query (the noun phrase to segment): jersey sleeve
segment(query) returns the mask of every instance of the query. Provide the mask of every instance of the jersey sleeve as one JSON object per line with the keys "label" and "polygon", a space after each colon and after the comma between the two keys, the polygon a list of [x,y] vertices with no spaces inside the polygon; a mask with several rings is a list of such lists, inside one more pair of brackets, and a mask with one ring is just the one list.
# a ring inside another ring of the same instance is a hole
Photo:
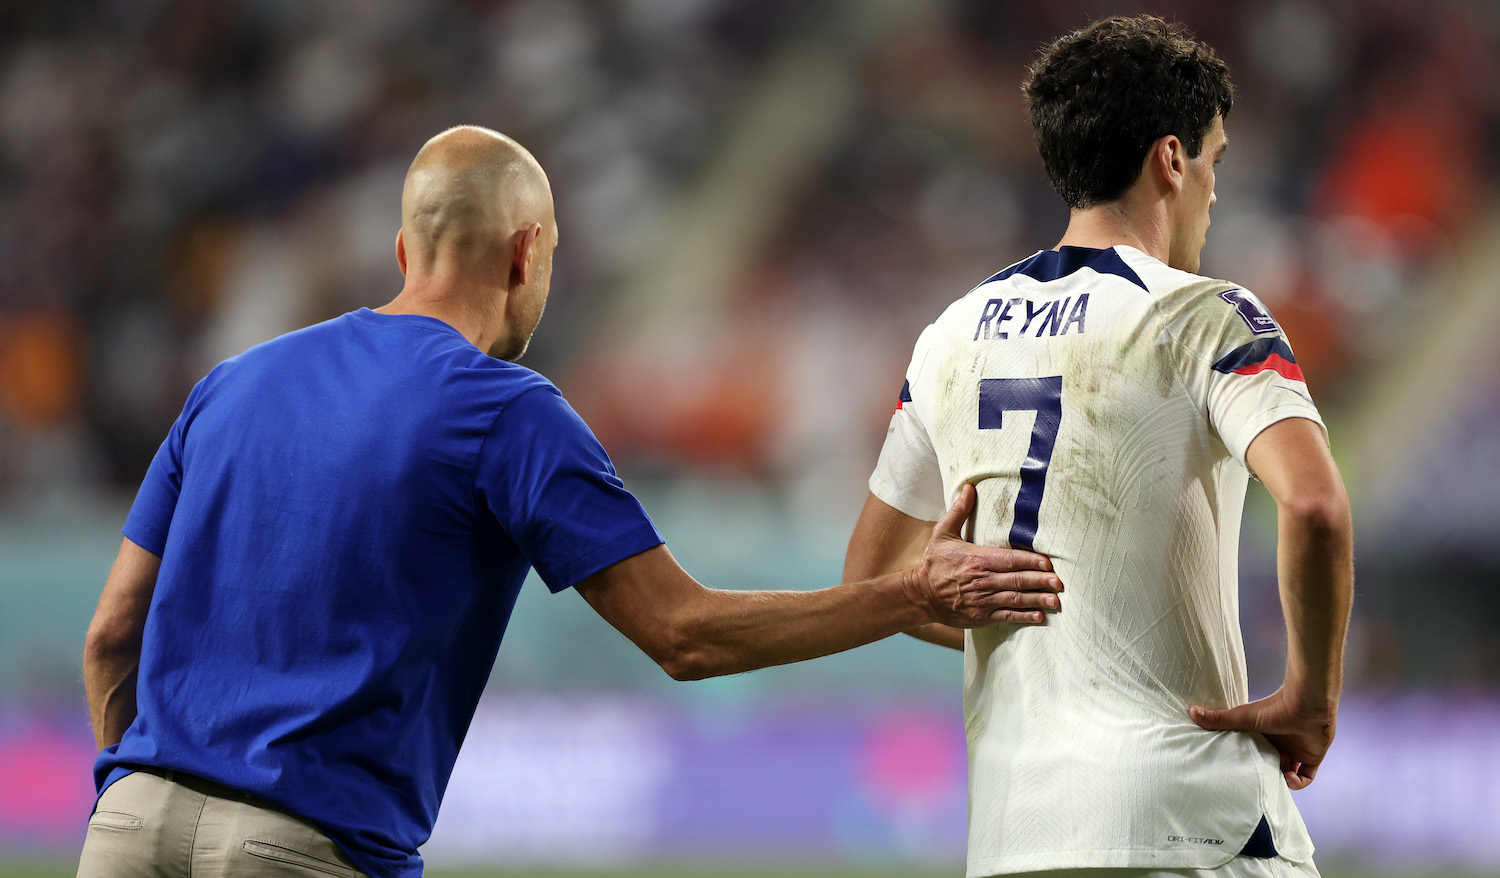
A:
{"label": "jersey sleeve", "polygon": [[924,358],[925,347],[933,328],[929,327],[919,341],[888,428],[885,441],[869,484],[870,491],[889,506],[909,516],[925,521],[937,521],[946,510],[940,466],[930,436],[921,414],[921,401],[913,398],[911,388]]}
{"label": "jersey sleeve", "polygon": [[127,539],[159,557],[163,555],[182,485],[186,434],[202,395],[206,378],[190,392],[184,406],[155,455],[141,484],[121,532]]}
{"label": "jersey sleeve", "polygon": [[1281,420],[1296,417],[1307,418],[1327,430],[1308,390],[1305,377],[1284,332],[1262,303],[1248,290],[1232,287],[1196,296],[1176,335],[1195,371],[1197,380],[1193,383],[1213,427],[1233,457],[1248,468],[1244,454],[1259,432]]}
{"label": "jersey sleeve", "polygon": [[549,384],[523,392],[504,407],[482,446],[475,479],[483,501],[553,593],[558,592],[619,561],[664,542],[640,503],[626,490],[597,438],[556,389]]}

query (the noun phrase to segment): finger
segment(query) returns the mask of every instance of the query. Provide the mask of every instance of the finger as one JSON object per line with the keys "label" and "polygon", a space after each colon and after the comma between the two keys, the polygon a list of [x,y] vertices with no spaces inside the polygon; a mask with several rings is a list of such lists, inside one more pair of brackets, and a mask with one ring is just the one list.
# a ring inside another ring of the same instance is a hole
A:
{"label": "finger", "polygon": [[1261,717],[1257,709],[1258,701],[1225,710],[1210,709],[1194,706],[1189,707],[1189,716],[1197,724],[1204,729],[1217,731],[1234,730],[1261,731]]}
{"label": "finger", "polygon": [[1189,707],[1189,717],[1202,728],[1209,730],[1221,730],[1222,726],[1222,715],[1223,711],[1203,708],[1194,705]]}
{"label": "finger", "polygon": [[977,493],[971,484],[966,483],[961,486],[954,503],[935,527],[933,534],[934,539],[942,537],[959,538],[960,529],[972,510]]}
{"label": "finger", "polygon": [[993,612],[984,620],[983,625],[1007,623],[1035,625],[1045,624],[1046,618],[1044,612],[1010,609],[1000,609]]}
{"label": "finger", "polygon": [[1018,591],[1004,590],[978,598],[971,599],[971,605],[983,609],[994,609],[1055,610],[1060,608],[1060,597],[1049,591]]}
{"label": "finger", "polygon": [[983,601],[995,595],[1012,592],[1055,594],[1064,590],[1061,582],[1054,574],[1037,571],[1027,571],[1006,573],[986,572],[975,573],[975,577],[959,586],[963,601]]}
{"label": "finger", "polygon": [[1319,765],[1316,763],[1311,763],[1302,762],[1297,772],[1300,777],[1305,779],[1304,786],[1311,784],[1317,773]]}
{"label": "finger", "polygon": [[1050,593],[1063,592],[1063,582],[1054,574],[1041,571],[1018,571],[1014,572],[993,572],[965,586],[973,590],[1004,591],[1044,591]]}
{"label": "finger", "polygon": [[1293,790],[1300,790],[1305,788],[1311,783],[1312,779],[1311,775],[1304,776],[1298,769],[1302,768],[1301,764],[1297,764],[1297,769],[1283,771],[1283,775],[1288,787]]}
{"label": "finger", "polygon": [[1051,560],[1047,556],[1023,550],[1004,548],[976,548],[975,552],[987,569],[999,572],[1024,571],[1029,570],[1050,572],[1053,568]]}

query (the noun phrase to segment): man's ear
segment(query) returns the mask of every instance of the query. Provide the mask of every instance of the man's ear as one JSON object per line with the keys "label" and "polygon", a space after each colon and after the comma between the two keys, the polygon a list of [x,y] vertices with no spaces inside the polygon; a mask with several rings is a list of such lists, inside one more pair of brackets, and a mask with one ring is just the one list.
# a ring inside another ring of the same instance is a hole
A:
{"label": "man's ear", "polygon": [[534,263],[537,256],[538,247],[536,243],[541,231],[540,223],[533,223],[530,227],[515,234],[513,238],[513,258],[511,274],[512,285],[522,286],[530,282]]}
{"label": "man's ear", "polygon": [[407,257],[402,230],[398,229],[395,244],[396,257],[400,270],[404,277],[407,272]]}
{"label": "man's ear", "polygon": [[1177,135],[1166,135],[1154,142],[1150,148],[1147,159],[1147,169],[1160,179],[1163,185],[1175,193],[1181,191],[1185,175],[1187,158],[1185,146]]}

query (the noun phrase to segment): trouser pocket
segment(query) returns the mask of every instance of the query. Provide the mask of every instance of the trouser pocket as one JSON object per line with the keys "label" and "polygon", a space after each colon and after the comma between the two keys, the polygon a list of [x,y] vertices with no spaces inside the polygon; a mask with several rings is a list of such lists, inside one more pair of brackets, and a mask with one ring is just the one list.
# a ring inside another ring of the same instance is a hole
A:
{"label": "trouser pocket", "polygon": [[96,828],[108,830],[129,831],[141,830],[143,823],[143,817],[119,811],[107,810],[96,810],[89,820],[88,825],[91,829]]}
{"label": "trouser pocket", "polygon": [[[309,853],[264,840],[246,839],[242,847],[245,853],[264,861],[275,863],[287,868],[285,874],[308,874],[341,876],[341,878],[352,878],[360,874],[355,870],[336,862],[332,862]],[[281,870],[276,872],[267,874],[280,874]]]}

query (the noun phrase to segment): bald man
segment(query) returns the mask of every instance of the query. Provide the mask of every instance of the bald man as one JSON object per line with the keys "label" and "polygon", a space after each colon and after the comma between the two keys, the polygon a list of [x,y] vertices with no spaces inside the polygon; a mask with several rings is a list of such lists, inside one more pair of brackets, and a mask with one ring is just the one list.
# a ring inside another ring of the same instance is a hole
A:
{"label": "bald man", "polygon": [[816,592],[740,592],[706,589],[680,568],[588,429],[547,379],[510,361],[522,355],[545,307],[557,231],[548,181],[534,158],[512,140],[489,130],[462,126],[429,140],[413,161],[405,183],[396,255],[406,283],[394,300],[271,340],[219,365],[194,388],[141,485],[86,641],[85,682],[100,755],[94,768],[99,797],[81,857],[79,876],[315,874],[417,876],[442,795],[529,567],[555,592],[572,588],[676,679],[693,679],[817,657],[930,623],[967,627],[998,622],[1039,622],[1061,586],[1040,555],[970,546],[955,536],[974,499],[969,490],[938,525],[917,568]]}

